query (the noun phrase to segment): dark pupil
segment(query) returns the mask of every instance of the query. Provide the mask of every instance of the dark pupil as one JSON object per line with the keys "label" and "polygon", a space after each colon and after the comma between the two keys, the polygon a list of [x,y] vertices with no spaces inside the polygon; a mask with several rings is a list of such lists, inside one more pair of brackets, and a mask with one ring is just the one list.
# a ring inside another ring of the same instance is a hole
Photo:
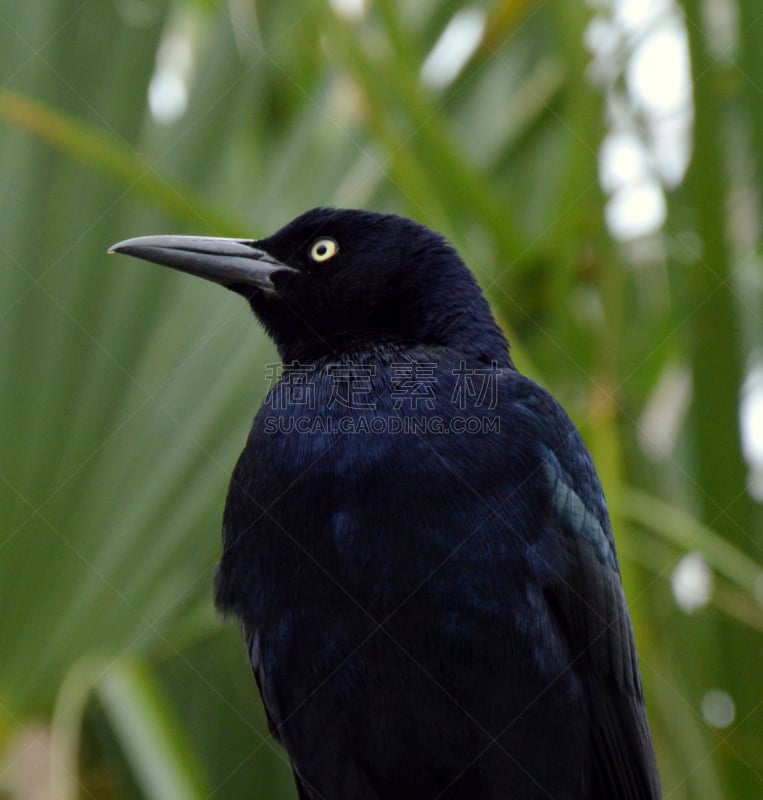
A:
{"label": "dark pupil", "polygon": [[327,246],[325,245],[320,245],[317,249],[317,253],[320,257],[321,256],[325,255],[327,251]]}

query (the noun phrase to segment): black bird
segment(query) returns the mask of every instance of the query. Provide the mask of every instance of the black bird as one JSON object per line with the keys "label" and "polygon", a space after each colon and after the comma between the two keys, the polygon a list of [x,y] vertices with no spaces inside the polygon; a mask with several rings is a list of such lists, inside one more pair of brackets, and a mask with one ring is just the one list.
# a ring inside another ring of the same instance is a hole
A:
{"label": "black bird", "polygon": [[215,281],[245,297],[279,351],[283,372],[260,408],[232,478],[223,518],[223,550],[216,581],[216,607],[239,618],[272,731],[288,752],[300,798],[330,800],[528,800],[639,800],[661,796],[645,711],[636,652],[605,501],[590,456],[570,419],[547,392],[515,370],[506,341],[470,271],[443,237],[412,221],[395,215],[321,208],[307,212],[267,238],[258,241],[154,235],[120,242],[111,249]]}

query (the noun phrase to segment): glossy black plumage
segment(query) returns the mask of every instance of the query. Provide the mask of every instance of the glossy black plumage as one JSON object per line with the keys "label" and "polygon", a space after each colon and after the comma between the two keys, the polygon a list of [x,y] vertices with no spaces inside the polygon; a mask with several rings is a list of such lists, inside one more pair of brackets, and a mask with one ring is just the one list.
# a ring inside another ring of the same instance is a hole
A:
{"label": "glossy black plumage", "polygon": [[471,274],[446,240],[408,219],[365,212],[317,208],[260,242],[159,237],[130,240],[112,248],[215,280],[245,296],[280,350],[284,373],[261,407],[233,476],[224,513],[223,552],[216,583],[217,605],[241,620],[252,665],[273,732],[287,749],[301,798],[335,800],[404,798],[639,800],[661,796],[644,708],[637,659],[604,498],[590,456],[570,420],[548,393],[514,370],[506,342]]}

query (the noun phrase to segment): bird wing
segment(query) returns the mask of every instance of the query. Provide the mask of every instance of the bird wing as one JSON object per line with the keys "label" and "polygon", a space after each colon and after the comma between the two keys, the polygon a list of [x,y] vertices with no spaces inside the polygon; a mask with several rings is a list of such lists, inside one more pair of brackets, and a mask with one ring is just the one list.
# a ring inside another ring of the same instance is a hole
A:
{"label": "bird wing", "polygon": [[621,800],[655,800],[661,796],[657,769],[646,717],[634,638],[622,585],[606,506],[591,458],[576,430],[566,415],[549,395],[542,400],[546,419],[540,454],[550,493],[547,524],[555,531],[567,557],[563,574],[546,590],[549,604],[558,616],[576,665],[587,684],[590,698],[594,785],[591,798],[617,798]]}

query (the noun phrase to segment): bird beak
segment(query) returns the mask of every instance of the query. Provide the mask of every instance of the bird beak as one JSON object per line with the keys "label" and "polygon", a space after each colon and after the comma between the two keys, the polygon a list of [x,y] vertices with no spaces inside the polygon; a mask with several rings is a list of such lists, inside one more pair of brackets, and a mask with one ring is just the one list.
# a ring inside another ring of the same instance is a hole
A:
{"label": "bird beak", "polygon": [[194,275],[225,286],[246,284],[271,292],[275,291],[271,278],[276,271],[296,271],[256,246],[256,241],[240,239],[167,235],[157,235],[132,238],[116,243],[109,248],[108,253],[123,253]]}

